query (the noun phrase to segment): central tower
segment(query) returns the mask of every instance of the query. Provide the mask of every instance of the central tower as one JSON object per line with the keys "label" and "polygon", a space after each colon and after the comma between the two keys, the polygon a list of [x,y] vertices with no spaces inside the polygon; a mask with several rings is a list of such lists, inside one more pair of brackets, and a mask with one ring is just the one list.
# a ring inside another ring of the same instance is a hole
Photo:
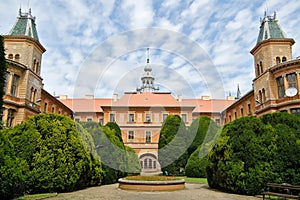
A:
{"label": "central tower", "polygon": [[138,93],[139,91],[140,93],[144,92],[154,92],[159,90],[158,86],[156,89],[154,86],[154,81],[155,79],[153,75],[152,74],[152,69],[149,62],[149,48],[147,48],[147,61],[146,65],[144,69],[144,73],[142,77],[141,76],[142,85],[141,87],[136,89]]}

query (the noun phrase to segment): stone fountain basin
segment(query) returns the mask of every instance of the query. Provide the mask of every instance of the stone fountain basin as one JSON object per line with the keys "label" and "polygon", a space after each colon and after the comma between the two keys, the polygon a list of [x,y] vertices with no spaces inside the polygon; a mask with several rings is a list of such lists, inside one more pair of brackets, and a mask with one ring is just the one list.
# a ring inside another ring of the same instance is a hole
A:
{"label": "stone fountain basin", "polygon": [[178,190],[185,189],[185,181],[184,179],[178,180],[157,181],[148,181],[136,180],[132,180],[122,179],[122,178],[118,180],[119,184],[119,188],[125,190],[147,191],[173,191]]}

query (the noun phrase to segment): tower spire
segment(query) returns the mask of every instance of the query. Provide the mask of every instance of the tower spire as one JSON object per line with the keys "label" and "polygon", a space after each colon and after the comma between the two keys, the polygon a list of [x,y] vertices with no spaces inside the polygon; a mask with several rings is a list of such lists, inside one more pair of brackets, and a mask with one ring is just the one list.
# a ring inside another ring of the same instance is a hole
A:
{"label": "tower spire", "polygon": [[159,90],[158,86],[156,89],[154,86],[154,81],[155,79],[151,72],[152,72],[152,69],[149,63],[150,62],[149,55],[149,48],[147,48],[147,62],[145,67],[144,68],[144,73],[142,77],[141,76],[142,85],[141,87],[136,89],[139,92],[153,92]]}

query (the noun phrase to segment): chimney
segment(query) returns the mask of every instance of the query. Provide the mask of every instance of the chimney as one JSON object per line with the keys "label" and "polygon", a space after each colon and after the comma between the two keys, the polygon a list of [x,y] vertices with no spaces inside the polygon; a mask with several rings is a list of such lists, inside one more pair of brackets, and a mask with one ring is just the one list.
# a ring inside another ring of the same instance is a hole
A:
{"label": "chimney", "polygon": [[67,99],[67,95],[60,95],[59,98],[61,100],[66,100]]}
{"label": "chimney", "polygon": [[178,102],[182,102],[182,95],[180,93],[178,96]]}
{"label": "chimney", "polygon": [[94,95],[85,95],[85,98],[88,99],[94,99]]}
{"label": "chimney", "polygon": [[118,101],[118,94],[114,93],[116,94],[113,94],[113,101],[116,102]]}
{"label": "chimney", "polygon": [[227,96],[227,100],[235,100],[235,97],[233,96]]}
{"label": "chimney", "polygon": [[204,100],[211,100],[211,97],[209,96],[202,96],[201,99]]}

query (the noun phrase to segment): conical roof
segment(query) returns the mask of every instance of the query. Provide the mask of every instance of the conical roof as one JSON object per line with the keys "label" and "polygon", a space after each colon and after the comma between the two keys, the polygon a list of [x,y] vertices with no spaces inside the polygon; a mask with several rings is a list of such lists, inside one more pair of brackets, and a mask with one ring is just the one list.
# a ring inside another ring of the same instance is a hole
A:
{"label": "conical roof", "polygon": [[34,18],[31,14],[31,10],[30,8],[28,13],[22,13],[20,7],[19,12],[19,14],[17,18],[17,20],[10,32],[9,35],[20,36],[28,36],[34,39],[39,40],[36,27],[35,20],[35,16]]}
{"label": "conical roof", "polygon": [[279,23],[277,19],[276,18],[276,13],[275,11],[274,16],[267,16],[265,13],[265,17],[262,19],[261,20],[261,24],[259,33],[258,37],[257,42],[258,43],[271,38],[277,39],[282,38],[286,38],[285,34],[281,28]]}

